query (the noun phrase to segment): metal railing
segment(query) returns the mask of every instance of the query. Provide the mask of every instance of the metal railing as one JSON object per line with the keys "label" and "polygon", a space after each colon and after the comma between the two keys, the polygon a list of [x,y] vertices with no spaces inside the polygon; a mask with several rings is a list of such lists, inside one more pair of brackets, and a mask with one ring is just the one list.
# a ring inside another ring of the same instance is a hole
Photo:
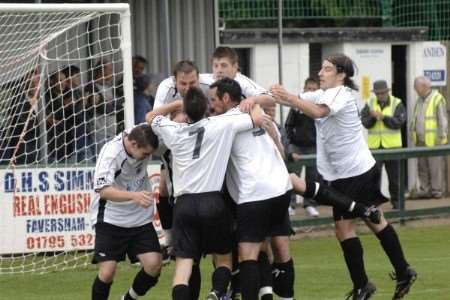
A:
{"label": "metal railing", "polygon": [[[406,177],[405,164],[401,163],[400,165],[399,180],[399,193],[398,197],[399,201],[399,209],[394,211],[385,212],[385,217],[388,219],[399,219],[401,223],[410,218],[415,217],[422,217],[431,215],[448,214],[450,213],[450,206],[446,206],[431,208],[425,208],[409,210],[405,210],[405,181]],[[393,149],[373,150],[372,153],[377,161],[386,160],[406,160],[412,158],[427,156],[445,156],[450,155],[450,145],[443,145],[445,146],[425,147],[403,148]],[[293,219],[291,222],[294,227],[298,227],[330,224],[334,222],[332,217],[321,217],[313,219]],[[298,170],[305,165],[315,165],[316,155],[303,155],[299,161],[290,163],[289,162],[288,167],[289,171]]]}

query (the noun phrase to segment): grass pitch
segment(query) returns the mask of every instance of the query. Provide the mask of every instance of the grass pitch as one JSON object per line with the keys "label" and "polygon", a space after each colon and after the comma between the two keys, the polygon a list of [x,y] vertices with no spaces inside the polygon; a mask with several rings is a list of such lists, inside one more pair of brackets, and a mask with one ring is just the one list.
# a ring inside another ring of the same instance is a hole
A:
{"label": "grass pitch", "polygon": [[[339,244],[333,236],[328,237],[306,238],[293,241],[291,245],[292,254],[294,258],[296,275],[295,285],[296,299],[309,300],[338,300],[345,299],[345,294],[351,289],[351,284],[344,262]],[[397,227],[407,258],[419,274],[418,279],[406,299],[415,300],[431,299],[436,300],[450,300],[450,230],[448,225],[436,226],[415,228],[407,227]],[[0,298],[18,300],[69,300],[90,299],[90,288],[96,273],[95,267],[89,267],[85,269],[60,272],[55,272],[43,275],[0,275]],[[373,299],[391,299],[395,284],[387,275],[392,269],[376,238],[370,234],[363,234],[361,238],[364,246],[366,267],[370,280],[376,284],[377,292]],[[110,299],[118,300],[122,294],[128,289],[138,268],[122,262],[111,290]],[[171,299],[171,279],[174,263],[163,269],[158,285],[145,296],[139,299],[155,299],[160,300]],[[204,299],[210,287],[210,276],[212,268],[210,259],[206,258],[202,264],[202,291],[200,299]]]}

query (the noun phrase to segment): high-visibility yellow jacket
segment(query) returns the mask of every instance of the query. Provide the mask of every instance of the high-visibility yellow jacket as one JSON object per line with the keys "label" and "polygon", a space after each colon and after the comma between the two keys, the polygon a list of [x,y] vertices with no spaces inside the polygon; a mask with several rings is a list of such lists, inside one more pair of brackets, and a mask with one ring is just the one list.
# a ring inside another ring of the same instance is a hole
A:
{"label": "high-visibility yellow jacket", "polygon": [[[433,146],[437,144],[447,144],[447,137],[440,137],[440,140],[438,142],[438,130],[437,109],[439,105],[446,101],[444,97],[437,91],[433,91],[428,102],[425,115],[425,145],[429,147]],[[416,134],[415,129],[417,114],[418,100],[415,105],[412,123],[413,134],[412,135],[414,143],[417,144],[417,138]]]}
{"label": "high-visibility yellow jacket", "polygon": [[[368,144],[369,148],[374,149],[381,148],[397,148],[402,147],[401,129],[392,129],[385,126],[382,120],[380,120],[375,123],[375,125],[368,130]],[[390,95],[389,98],[389,104],[382,108],[381,107],[376,96],[372,97],[369,101],[369,105],[370,109],[375,111],[382,112],[384,116],[393,117],[396,107],[401,103],[400,99]]]}

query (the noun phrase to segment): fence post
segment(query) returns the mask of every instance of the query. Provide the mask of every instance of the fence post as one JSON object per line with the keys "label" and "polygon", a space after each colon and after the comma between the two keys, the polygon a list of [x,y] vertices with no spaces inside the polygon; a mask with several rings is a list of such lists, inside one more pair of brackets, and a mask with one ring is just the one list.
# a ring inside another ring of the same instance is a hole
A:
{"label": "fence post", "polygon": [[400,160],[399,169],[400,167],[399,174],[399,193],[398,198],[399,204],[399,208],[400,224],[402,224],[403,225],[405,221],[404,217],[405,217],[405,170],[406,161],[402,159]]}

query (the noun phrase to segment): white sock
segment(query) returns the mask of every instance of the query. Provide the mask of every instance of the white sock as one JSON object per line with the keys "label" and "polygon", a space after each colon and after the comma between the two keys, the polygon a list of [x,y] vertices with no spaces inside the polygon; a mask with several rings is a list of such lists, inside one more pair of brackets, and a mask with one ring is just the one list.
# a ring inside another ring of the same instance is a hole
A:
{"label": "white sock", "polygon": [[273,290],[271,286],[264,286],[266,287],[261,287],[259,291],[258,298],[260,298],[264,295],[269,294],[273,294]]}
{"label": "white sock", "polygon": [[137,299],[139,295],[136,293],[132,287],[131,286],[128,292],[130,296],[134,299]]}

